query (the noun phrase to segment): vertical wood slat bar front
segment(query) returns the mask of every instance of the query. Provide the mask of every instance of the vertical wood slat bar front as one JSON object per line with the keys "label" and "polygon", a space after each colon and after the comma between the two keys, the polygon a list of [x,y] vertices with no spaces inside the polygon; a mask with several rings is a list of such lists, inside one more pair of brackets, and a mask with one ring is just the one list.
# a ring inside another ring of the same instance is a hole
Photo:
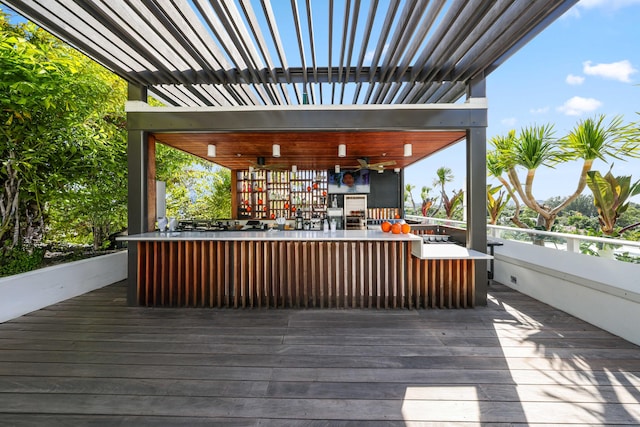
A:
{"label": "vertical wood slat bar front", "polygon": [[428,308],[465,308],[474,306],[475,285],[473,272],[474,260],[438,259],[421,260],[411,256],[409,243],[380,241],[368,242],[328,241],[294,242],[173,241],[163,242],[138,242],[138,284],[137,296],[139,304],[147,306],[270,307],[327,307]]}

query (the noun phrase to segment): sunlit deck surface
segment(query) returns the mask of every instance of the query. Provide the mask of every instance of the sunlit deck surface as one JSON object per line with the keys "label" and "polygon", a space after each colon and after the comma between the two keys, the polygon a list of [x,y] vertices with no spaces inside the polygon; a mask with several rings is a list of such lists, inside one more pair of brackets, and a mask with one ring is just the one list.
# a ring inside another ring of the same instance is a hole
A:
{"label": "sunlit deck surface", "polygon": [[497,423],[563,425],[640,424],[640,348],[498,284],[491,285],[489,307],[464,310],[311,310],[158,309],[126,307],[124,284],[119,283],[0,325],[0,425],[78,425],[193,426],[208,425],[259,426],[427,425],[434,422],[473,425]]}

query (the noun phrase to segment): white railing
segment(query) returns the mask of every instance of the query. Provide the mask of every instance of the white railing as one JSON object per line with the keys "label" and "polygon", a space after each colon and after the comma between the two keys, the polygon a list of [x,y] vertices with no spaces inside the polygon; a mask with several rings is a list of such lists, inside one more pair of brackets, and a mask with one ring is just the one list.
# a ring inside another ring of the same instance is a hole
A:
{"label": "white railing", "polygon": [[[547,247],[570,252],[595,254],[596,252],[601,256],[613,257],[614,254],[621,255],[626,253],[634,257],[640,257],[640,242],[620,239],[554,232],[550,232],[541,230],[492,225],[487,225],[488,237],[532,243]],[[466,222],[413,215],[406,215],[406,219],[426,224],[441,225],[450,225],[466,229]],[[586,247],[581,243],[588,243]]]}

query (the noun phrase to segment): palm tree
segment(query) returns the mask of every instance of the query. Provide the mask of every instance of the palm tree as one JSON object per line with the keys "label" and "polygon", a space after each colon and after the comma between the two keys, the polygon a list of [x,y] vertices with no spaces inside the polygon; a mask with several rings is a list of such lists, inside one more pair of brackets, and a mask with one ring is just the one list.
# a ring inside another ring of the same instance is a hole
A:
{"label": "palm tree", "polygon": [[413,196],[412,192],[415,188],[415,185],[410,184],[406,184],[405,187],[405,191],[404,198],[405,202],[409,200],[411,201],[413,209],[413,214],[416,214],[417,210],[415,202]]}
{"label": "palm tree", "polygon": [[512,222],[521,228],[528,228],[528,226],[520,220],[519,216],[521,209],[521,205],[519,200],[508,180],[502,175],[505,173],[505,169],[509,166],[501,157],[500,150],[506,150],[510,145],[516,143],[512,141],[516,138],[515,130],[511,130],[507,136],[499,136],[492,138],[490,142],[496,149],[487,153],[487,167],[488,173],[498,179],[506,190],[509,196],[514,202],[515,206],[514,213],[511,219]]}
{"label": "palm tree", "polygon": [[[621,117],[615,117],[607,126],[604,122],[605,116],[601,116],[580,121],[566,137],[556,140],[553,136],[553,127],[548,125],[524,128],[518,137],[492,139],[496,150],[499,165],[508,177],[514,193],[518,195],[524,204],[539,214],[544,223],[544,229],[550,230],[559,212],[580,195],[586,187],[587,173],[597,158],[606,162],[608,158],[640,157],[640,145],[625,134]],[[584,162],[575,192],[554,208],[539,205],[533,193],[533,184],[537,168],[541,166],[553,167],[559,163],[580,159]],[[524,185],[520,182],[516,167],[526,168],[527,173]]]}
{"label": "palm tree", "polygon": [[445,190],[445,184],[454,180],[454,176],[450,168],[444,166],[439,168],[438,168],[436,172],[437,178],[433,182],[434,187],[440,187],[440,194],[441,192],[440,202],[438,207],[433,214],[433,215],[437,214],[442,207],[445,200],[448,200]]}

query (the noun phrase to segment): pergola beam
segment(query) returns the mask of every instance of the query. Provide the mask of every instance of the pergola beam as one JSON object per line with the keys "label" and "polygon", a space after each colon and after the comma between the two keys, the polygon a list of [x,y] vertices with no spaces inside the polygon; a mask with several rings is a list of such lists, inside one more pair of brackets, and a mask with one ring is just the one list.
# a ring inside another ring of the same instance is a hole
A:
{"label": "pergola beam", "polygon": [[365,108],[361,106],[309,106],[293,108],[289,107],[183,108],[177,107],[150,107],[137,103],[128,103],[127,108],[129,129],[153,132],[216,132],[239,131],[338,131],[379,130],[407,131],[420,130],[443,130],[475,128],[485,128],[487,124],[487,112],[485,99],[476,98],[473,103],[438,105],[372,105]]}

